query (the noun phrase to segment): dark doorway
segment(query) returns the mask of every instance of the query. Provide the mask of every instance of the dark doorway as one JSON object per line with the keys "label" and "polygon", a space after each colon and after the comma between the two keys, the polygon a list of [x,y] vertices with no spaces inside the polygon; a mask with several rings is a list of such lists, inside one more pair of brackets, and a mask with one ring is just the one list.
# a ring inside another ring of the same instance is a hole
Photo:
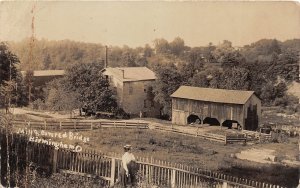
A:
{"label": "dark doorway", "polygon": [[225,120],[222,124],[222,126],[228,127],[230,129],[240,129],[240,123],[239,125],[238,121],[232,120]]}
{"label": "dark doorway", "polygon": [[220,122],[215,118],[206,117],[203,122],[204,124],[208,124],[212,126],[220,126]]}
{"label": "dark doorway", "polygon": [[257,105],[253,105],[252,107],[252,111],[250,107],[248,107],[247,114],[247,118],[245,120],[245,129],[248,130],[257,130],[258,128],[258,120],[257,109]]}
{"label": "dark doorway", "polygon": [[191,115],[188,116],[187,121],[188,124],[201,124],[201,122],[200,118],[196,115],[191,114]]}

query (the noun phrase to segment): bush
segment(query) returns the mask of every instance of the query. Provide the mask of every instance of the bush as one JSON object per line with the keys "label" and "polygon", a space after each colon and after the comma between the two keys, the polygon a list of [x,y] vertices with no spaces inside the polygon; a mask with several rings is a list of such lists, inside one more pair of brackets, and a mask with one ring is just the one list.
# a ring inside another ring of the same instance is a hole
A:
{"label": "bush", "polygon": [[36,99],[38,100],[33,101],[31,105],[32,109],[37,110],[45,110],[46,109],[46,105],[45,104],[41,99]]}
{"label": "bush", "polygon": [[277,98],[274,100],[274,105],[276,106],[280,106],[284,107],[288,106],[292,106],[299,103],[299,99],[296,97],[292,95],[284,95],[283,97]]}

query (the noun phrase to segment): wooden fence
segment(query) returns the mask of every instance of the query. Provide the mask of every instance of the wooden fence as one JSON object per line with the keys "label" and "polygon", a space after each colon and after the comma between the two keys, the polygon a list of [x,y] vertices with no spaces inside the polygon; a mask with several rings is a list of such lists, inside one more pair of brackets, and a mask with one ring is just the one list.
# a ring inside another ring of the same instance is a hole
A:
{"label": "wooden fence", "polygon": [[282,125],[274,124],[276,125],[272,125],[272,129],[275,130],[282,130],[289,134],[291,137],[291,135],[295,136],[300,134],[300,126],[286,125]]}
{"label": "wooden fence", "polygon": [[170,132],[179,134],[187,136],[199,137],[200,138],[208,140],[213,141],[224,143],[226,144],[236,142],[241,142],[245,143],[247,142],[247,138],[245,134],[236,134],[224,135],[209,133],[200,132],[196,131],[195,133],[191,133],[184,131],[179,130],[172,127],[154,126],[154,129],[162,131]]}
{"label": "wooden fence", "polygon": [[90,130],[102,128],[131,128],[148,129],[148,123],[137,122],[117,121],[89,121],[91,122],[85,121],[47,121],[26,121],[14,120],[12,124],[17,127],[21,126],[33,129],[54,130]]}
{"label": "wooden fence", "polygon": [[[25,127],[31,129],[55,130],[92,130],[102,128],[131,128],[148,129],[149,127],[148,123],[141,122],[119,121],[72,121],[33,121],[29,121],[15,120],[12,124],[16,127]],[[246,143],[247,139],[245,135],[222,135],[210,133],[201,133],[197,132],[194,134],[169,127],[159,126],[154,126],[154,129],[158,130],[171,132],[180,134],[188,136],[198,137],[209,140],[223,143],[228,144],[226,143],[241,142]]]}
{"label": "wooden fence", "polygon": [[[73,174],[96,179],[101,185],[112,186],[118,183],[118,177],[121,167],[121,162],[120,155],[107,155],[99,152],[88,150],[81,152],[73,152],[61,149],[56,150],[51,146],[36,143],[24,142],[23,136],[21,140],[25,147],[16,147],[12,153],[20,149],[26,153],[26,164],[30,163],[34,164],[38,167],[44,169],[48,173],[54,173],[59,172]],[[264,183],[223,174],[204,169],[196,168],[179,164],[173,164],[169,162],[156,160],[147,158],[141,158],[137,157],[137,162],[139,171],[137,176],[139,184],[150,185],[150,186],[154,185],[162,187],[181,188],[211,187],[234,188],[240,187],[275,188],[282,188],[281,186]],[[10,138],[16,139],[20,136],[14,136]],[[19,155],[15,155],[16,159],[19,159]],[[0,148],[1,153],[3,148]]]}
{"label": "wooden fence", "polygon": [[267,142],[271,140],[272,138],[271,133],[269,134],[266,133],[262,133],[255,131],[242,130],[242,134],[243,132],[246,136],[248,140],[259,140],[261,142]]}
{"label": "wooden fence", "polygon": [[[281,188],[281,186],[240,178],[218,173],[205,169],[195,168],[178,164],[174,164],[164,161],[160,161],[147,158],[141,158],[137,157],[138,170],[138,180],[140,184],[155,185],[163,187],[207,187],[246,187],[269,188]],[[67,173],[78,174],[84,176],[95,177],[101,177],[102,180],[106,181],[107,185],[113,186],[117,182],[118,176],[121,166],[121,159],[115,155],[112,157],[93,151],[87,151],[80,153],[75,153],[62,150],[58,150],[57,153],[56,166],[55,170]]]}

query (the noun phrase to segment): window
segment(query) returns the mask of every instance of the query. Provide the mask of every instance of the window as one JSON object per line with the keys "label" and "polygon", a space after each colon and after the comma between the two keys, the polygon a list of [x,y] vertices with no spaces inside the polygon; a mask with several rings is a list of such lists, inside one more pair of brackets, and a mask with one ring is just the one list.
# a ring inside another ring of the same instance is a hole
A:
{"label": "window", "polygon": [[144,100],[144,108],[147,108],[147,100]]}
{"label": "window", "polygon": [[129,95],[132,95],[133,93],[133,88],[131,84],[129,84]]}

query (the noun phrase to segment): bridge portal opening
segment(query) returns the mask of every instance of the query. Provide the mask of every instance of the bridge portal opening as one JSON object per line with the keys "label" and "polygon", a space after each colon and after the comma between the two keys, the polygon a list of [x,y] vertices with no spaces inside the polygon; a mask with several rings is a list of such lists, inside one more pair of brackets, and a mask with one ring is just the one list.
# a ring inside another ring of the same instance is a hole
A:
{"label": "bridge portal opening", "polygon": [[188,116],[187,119],[187,123],[190,124],[201,124],[201,120],[200,119],[197,115],[192,114]]}
{"label": "bridge portal opening", "polygon": [[206,117],[203,122],[203,124],[208,124],[212,126],[220,126],[220,121],[219,123],[218,119],[209,117]]}
{"label": "bridge portal opening", "polygon": [[222,124],[222,126],[227,127],[230,129],[241,129],[241,126],[238,121],[234,120],[225,120]]}

